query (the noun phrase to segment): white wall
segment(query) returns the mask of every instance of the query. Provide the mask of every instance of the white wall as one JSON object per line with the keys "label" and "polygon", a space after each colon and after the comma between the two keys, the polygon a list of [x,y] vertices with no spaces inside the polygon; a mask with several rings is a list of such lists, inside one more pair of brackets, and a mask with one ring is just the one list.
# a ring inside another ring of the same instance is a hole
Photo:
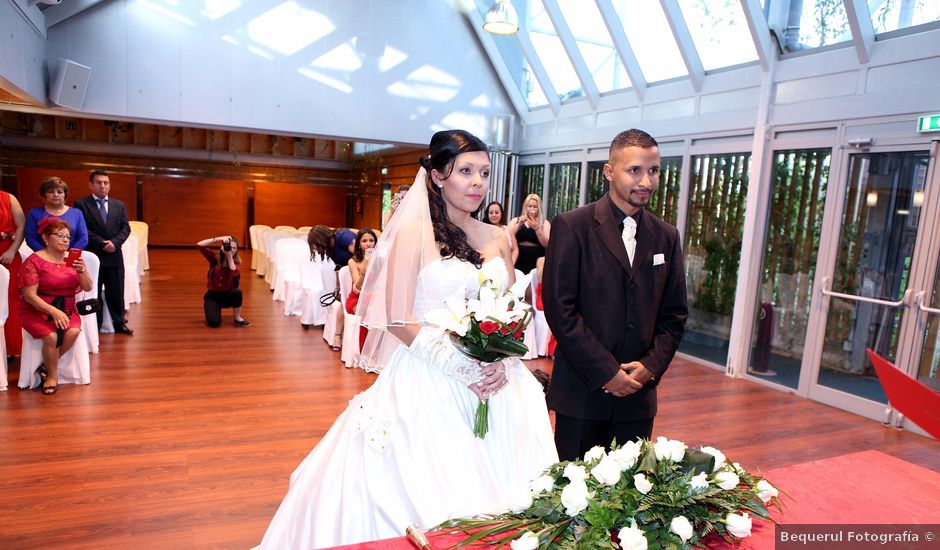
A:
{"label": "white wall", "polygon": [[26,1],[0,0],[0,78],[6,81],[4,88],[15,87],[17,96],[26,95],[37,103],[44,103],[45,99],[44,65],[45,59],[45,39],[40,33],[39,28],[25,16]]}
{"label": "white wall", "polygon": [[[426,143],[435,129],[462,127],[491,142],[494,118],[512,113],[511,105],[463,13],[449,0],[249,0],[225,2],[180,2],[174,7],[163,0],[110,0],[88,9],[48,29],[47,59],[52,67],[60,56],[93,68],[82,112],[99,117],[252,129],[274,133],[303,134],[383,142]],[[206,6],[237,6],[228,13],[208,13]]]}

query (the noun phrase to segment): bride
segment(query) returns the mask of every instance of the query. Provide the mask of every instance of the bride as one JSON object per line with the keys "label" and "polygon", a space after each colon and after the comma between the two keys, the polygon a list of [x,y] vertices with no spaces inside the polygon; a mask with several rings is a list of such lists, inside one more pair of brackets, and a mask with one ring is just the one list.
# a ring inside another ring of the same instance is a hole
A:
{"label": "bride", "polygon": [[[378,243],[360,296],[359,313],[370,330],[382,331],[374,346],[384,369],[371,387],[353,398],[326,435],[292,474],[289,489],[262,541],[260,549],[320,548],[401,536],[410,523],[428,529],[449,518],[507,511],[512,495],[527,490],[528,482],[558,460],[541,385],[517,358],[481,366],[457,351],[439,329],[420,324],[426,313],[443,306],[443,300],[458,291],[475,298],[480,286],[480,270],[501,275],[505,286],[514,281],[509,245],[502,230],[471,217],[485,198],[489,184],[490,162],[486,144],[466,131],[454,130],[435,133],[413,184]],[[479,399],[489,397],[489,431],[482,440],[473,434],[474,413]]]}

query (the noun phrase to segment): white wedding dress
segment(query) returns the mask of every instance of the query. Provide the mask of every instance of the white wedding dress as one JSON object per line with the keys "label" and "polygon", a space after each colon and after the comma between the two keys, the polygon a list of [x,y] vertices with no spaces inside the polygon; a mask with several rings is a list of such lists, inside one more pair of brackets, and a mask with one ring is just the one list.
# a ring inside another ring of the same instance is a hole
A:
{"label": "white wedding dress", "polygon": [[[549,465],[558,461],[542,387],[519,360],[507,361],[508,384],[489,400],[489,431],[484,439],[475,438],[472,429],[478,400],[472,392],[456,380],[420,360],[401,344],[371,387],[353,398],[329,431],[291,476],[289,490],[268,528],[259,548],[280,550],[321,548],[401,536],[410,523],[427,530],[447,519],[507,511],[510,496],[522,490]],[[465,286],[468,297],[476,297],[480,283],[477,269],[472,264],[454,259],[441,259],[428,264],[418,275],[414,312],[419,320],[429,311],[442,307],[444,299]],[[506,266],[501,258],[489,260]]]}

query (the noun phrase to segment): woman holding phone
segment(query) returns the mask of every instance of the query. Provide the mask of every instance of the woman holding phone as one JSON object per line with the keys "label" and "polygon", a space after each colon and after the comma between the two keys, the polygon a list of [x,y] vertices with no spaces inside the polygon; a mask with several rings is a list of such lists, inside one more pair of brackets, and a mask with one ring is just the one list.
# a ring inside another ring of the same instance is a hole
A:
{"label": "woman holding phone", "polygon": [[51,395],[57,392],[58,359],[71,348],[80,333],[81,321],[75,306],[75,296],[79,290],[90,291],[93,287],[93,283],[80,256],[81,250],[70,253],[71,227],[67,222],[56,218],[45,218],[38,223],[38,232],[46,246],[30,256],[24,261],[17,278],[16,285],[20,293],[20,319],[23,327],[33,338],[43,340],[42,354],[43,360],[38,369],[43,394]]}
{"label": "woman holding phone", "polygon": [[540,257],[544,257],[550,234],[551,225],[545,218],[541,198],[536,194],[529,194],[523,202],[523,210],[519,217],[512,219],[508,227],[510,232],[514,237],[518,247],[518,254],[514,267],[524,274],[530,273],[536,266],[536,262]]}

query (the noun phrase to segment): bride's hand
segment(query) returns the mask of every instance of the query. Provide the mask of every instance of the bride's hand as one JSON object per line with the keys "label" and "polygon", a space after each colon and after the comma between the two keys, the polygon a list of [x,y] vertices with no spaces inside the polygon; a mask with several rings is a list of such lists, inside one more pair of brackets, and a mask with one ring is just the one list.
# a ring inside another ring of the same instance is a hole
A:
{"label": "bride's hand", "polygon": [[484,399],[489,396],[498,393],[508,382],[508,377],[506,372],[506,368],[502,361],[497,361],[483,366],[481,371],[484,377],[481,381],[474,385],[482,395]]}

